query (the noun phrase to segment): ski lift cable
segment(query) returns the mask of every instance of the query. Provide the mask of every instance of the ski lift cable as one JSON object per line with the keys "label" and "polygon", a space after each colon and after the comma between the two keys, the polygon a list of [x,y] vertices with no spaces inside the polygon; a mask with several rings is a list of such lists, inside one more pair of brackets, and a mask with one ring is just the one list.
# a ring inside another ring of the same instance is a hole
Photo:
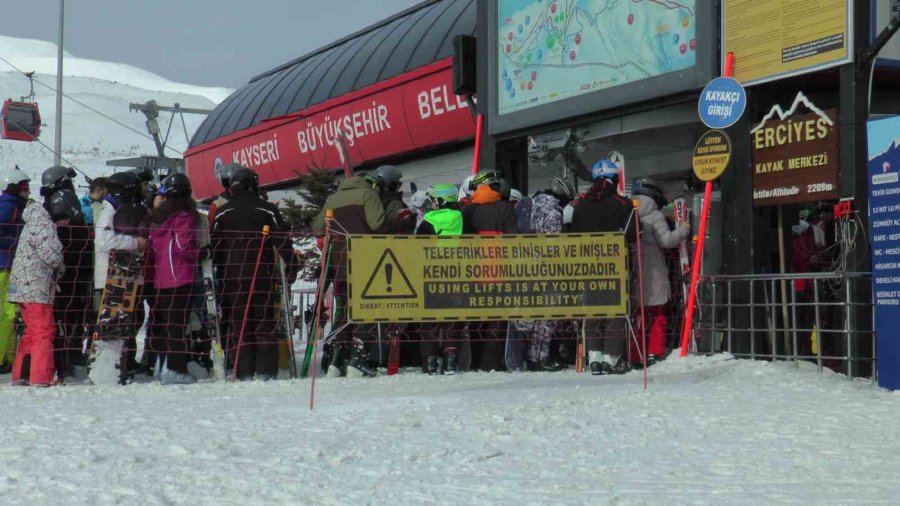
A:
{"label": "ski lift cable", "polygon": [[[40,145],[55,155],[59,155],[60,160],[64,162],[72,168],[83,175],[83,176],[89,180],[92,179],[90,176],[76,166],[70,161],[65,158],[59,152],[59,154],[53,149],[36,137],[35,136],[32,140]],[[22,125],[14,120],[10,120],[19,128],[23,128]]]}
{"label": "ski lift cable", "polygon": [[[65,93],[62,93],[62,96],[83,107],[119,125],[128,130],[149,140],[153,141],[153,138],[146,134],[137,130],[126,124],[76,99],[71,97]],[[27,77],[27,73],[24,72],[0,55],[0,61],[2,61],[19,73]],[[56,89],[44,83],[37,79],[32,77],[33,81],[56,93]],[[167,148],[183,156],[183,152],[174,148],[166,146]]]}

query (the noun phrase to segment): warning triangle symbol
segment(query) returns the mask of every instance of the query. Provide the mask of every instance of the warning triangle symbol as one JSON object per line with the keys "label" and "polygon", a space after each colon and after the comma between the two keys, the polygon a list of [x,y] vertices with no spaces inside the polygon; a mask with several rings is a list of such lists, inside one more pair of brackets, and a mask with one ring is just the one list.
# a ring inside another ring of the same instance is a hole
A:
{"label": "warning triangle symbol", "polygon": [[417,294],[393,252],[389,247],[384,252],[367,282],[362,294],[362,299],[404,299],[417,298]]}

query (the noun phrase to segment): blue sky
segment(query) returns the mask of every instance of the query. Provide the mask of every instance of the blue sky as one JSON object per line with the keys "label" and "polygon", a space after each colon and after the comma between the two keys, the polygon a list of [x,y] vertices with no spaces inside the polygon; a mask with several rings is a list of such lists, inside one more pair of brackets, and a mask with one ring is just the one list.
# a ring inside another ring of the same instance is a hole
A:
{"label": "blue sky", "polygon": [[[174,81],[198,85],[240,87],[255,75],[300,56],[418,3],[421,0],[329,0],[325,2],[305,0],[67,0],[65,49],[79,57],[126,63],[143,68]],[[3,0],[1,35],[55,41],[57,36],[58,0],[13,1]]]}

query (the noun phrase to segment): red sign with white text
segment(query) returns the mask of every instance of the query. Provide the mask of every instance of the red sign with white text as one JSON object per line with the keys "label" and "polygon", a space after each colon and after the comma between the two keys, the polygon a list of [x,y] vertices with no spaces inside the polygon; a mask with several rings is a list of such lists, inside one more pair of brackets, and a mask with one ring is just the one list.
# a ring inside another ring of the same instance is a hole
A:
{"label": "red sign with white text", "polygon": [[236,162],[257,171],[264,186],[295,180],[298,172],[307,172],[310,167],[338,167],[342,165],[339,152],[334,143],[338,134],[344,133],[352,165],[384,159],[439,145],[474,138],[475,125],[465,99],[452,94],[451,60],[447,59],[331,100],[302,112],[268,120],[257,126],[193,148],[186,153],[185,164],[197,199],[211,198],[222,191],[213,171],[217,161],[226,164]]}

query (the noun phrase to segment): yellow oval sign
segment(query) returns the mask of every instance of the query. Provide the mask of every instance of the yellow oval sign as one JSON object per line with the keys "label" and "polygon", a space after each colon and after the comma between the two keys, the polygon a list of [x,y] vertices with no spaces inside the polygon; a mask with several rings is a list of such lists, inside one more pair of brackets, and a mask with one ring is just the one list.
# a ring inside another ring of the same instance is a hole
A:
{"label": "yellow oval sign", "polygon": [[694,172],[698,179],[705,181],[711,181],[721,176],[729,164],[731,155],[731,143],[729,138],[725,132],[717,130],[712,130],[705,133],[700,139],[696,145],[693,154],[692,163]]}

